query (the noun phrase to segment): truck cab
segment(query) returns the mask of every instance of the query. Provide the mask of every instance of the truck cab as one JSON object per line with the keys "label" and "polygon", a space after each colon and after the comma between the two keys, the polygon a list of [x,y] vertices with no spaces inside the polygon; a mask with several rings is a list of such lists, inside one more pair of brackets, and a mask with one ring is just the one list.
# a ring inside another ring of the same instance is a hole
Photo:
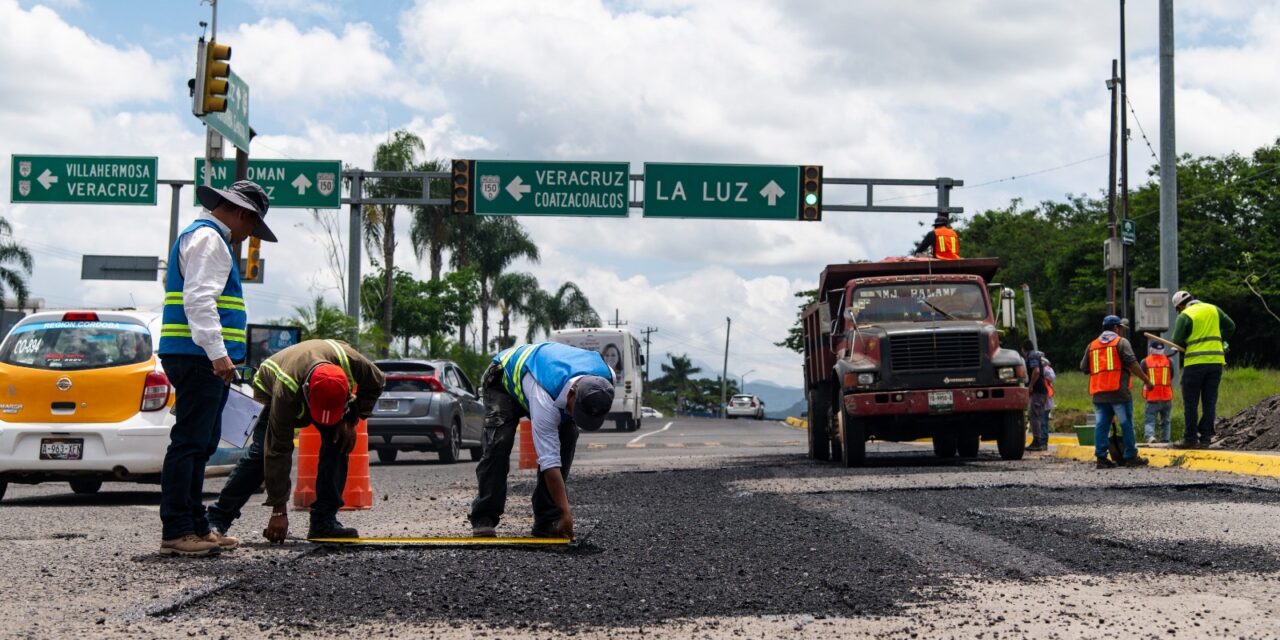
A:
{"label": "truck cab", "polygon": [[1017,351],[1002,348],[987,286],[999,265],[998,259],[944,260],[893,258],[876,262],[829,265],[819,279],[819,301],[806,310],[804,317],[806,393],[810,404],[810,457],[820,460],[836,459],[851,467],[863,463],[867,439],[902,441],[931,438],[937,456],[976,456],[981,439],[996,440],[1002,458],[1021,459],[1025,443],[1024,414],[1028,399],[1025,364]]}

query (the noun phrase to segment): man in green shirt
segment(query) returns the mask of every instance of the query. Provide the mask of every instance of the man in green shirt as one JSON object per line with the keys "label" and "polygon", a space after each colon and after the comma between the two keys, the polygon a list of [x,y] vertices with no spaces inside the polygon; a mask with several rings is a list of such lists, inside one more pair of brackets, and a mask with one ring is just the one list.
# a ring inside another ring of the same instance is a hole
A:
{"label": "man in green shirt", "polygon": [[[1179,314],[1176,319],[1171,341],[1183,349],[1181,383],[1184,406],[1184,436],[1180,446],[1187,448],[1207,447],[1213,438],[1217,397],[1225,362],[1227,339],[1235,332],[1236,324],[1226,313],[1214,305],[1197,300],[1186,290],[1175,292],[1172,301]],[[1204,410],[1197,416],[1200,403]]]}

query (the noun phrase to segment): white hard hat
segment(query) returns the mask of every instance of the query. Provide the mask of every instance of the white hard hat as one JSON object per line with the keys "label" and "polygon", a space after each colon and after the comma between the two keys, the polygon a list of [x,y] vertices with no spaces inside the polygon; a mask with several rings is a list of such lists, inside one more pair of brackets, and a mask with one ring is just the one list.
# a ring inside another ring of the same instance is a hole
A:
{"label": "white hard hat", "polygon": [[1175,307],[1181,306],[1192,299],[1192,295],[1188,292],[1184,290],[1180,290],[1175,293],[1172,298],[1172,302]]}

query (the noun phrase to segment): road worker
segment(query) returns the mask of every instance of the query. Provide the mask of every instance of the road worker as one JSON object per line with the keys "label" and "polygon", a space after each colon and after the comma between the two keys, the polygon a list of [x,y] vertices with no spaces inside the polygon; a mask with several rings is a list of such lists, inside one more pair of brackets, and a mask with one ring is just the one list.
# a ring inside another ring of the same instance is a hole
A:
{"label": "road worker", "polygon": [[210,527],[202,500],[205,468],[219,441],[222,410],[236,374],[235,364],[246,357],[246,312],[238,267],[231,246],[251,236],[274,243],[277,239],[264,221],[270,202],[265,190],[247,179],[220,190],[201,185],[196,193],[205,211],[179,235],[169,254],[159,352],[163,369],[175,390],[175,421],[161,469],[161,555],[209,555],[235,546],[234,540],[222,540]]}
{"label": "road worker", "polygon": [[934,259],[945,260],[955,260],[960,259],[958,235],[949,225],[949,217],[945,214],[939,214],[933,224],[933,228],[916,247],[915,254],[930,254]]}
{"label": "road worker", "polygon": [[1095,452],[1098,469],[1114,468],[1117,463],[1108,459],[1109,434],[1113,418],[1120,423],[1124,445],[1123,459],[1118,463],[1123,466],[1144,466],[1149,462],[1138,455],[1134,429],[1130,374],[1144,381],[1144,390],[1150,388],[1150,380],[1140,366],[1130,343],[1124,336],[1127,330],[1127,321],[1113,315],[1104,317],[1102,334],[1088,345],[1079,368],[1089,375],[1089,389],[1095,409]]}
{"label": "road worker", "polygon": [[235,539],[225,535],[243,507],[265,481],[267,496],[265,504],[273,509],[263,535],[272,543],[282,543],[288,532],[287,505],[289,498],[295,431],[313,424],[321,436],[316,478],[316,499],[311,506],[308,538],[355,538],[357,530],[342,526],[335,516],[343,505],[342,492],[346,482],[348,457],[356,441],[355,429],[359,419],[369,417],[384,388],[385,376],[373,363],[345,342],[334,340],[307,340],[283,349],[262,362],[253,379],[254,399],[265,405],[254,429],[249,450],[234,468],[215,504],[209,508],[209,523],[223,539]]}
{"label": "road worker", "polygon": [[[1188,291],[1175,292],[1172,301],[1179,314],[1176,318],[1171,341],[1184,350],[1182,359],[1181,386],[1183,397],[1185,431],[1180,446],[1184,448],[1208,447],[1213,438],[1218,391],[1225,365],[1226,341],[1235,332],[1236,324],[1221,308],[1195,299]],[[1198,407],[1202,404],[1203,411],[1198,415]]]}
{"label": "road worker", "polygon": [[494,357],[482,380],[487,412],[484,427],[483,454],[477,466],[478,494],[472,503],[469,519],[475,537],[493,537],[505,508],[509,462],[519,419],[530,418],[538,465],[537,483],[532,499],[534,518],[532,536],[574,538],[574,516],[567,497],[566,482],[573,459],[580,428],[592,430],[600,426],[611,409],[614,395],[614,374],[599,353],[556,343],[520,345],[506,350]]}
{"label": "road worker", "polygon": [[1153,384],[1152,389],[1142,391],[1145,402],[1144,419],[1144,433],[1147,443],[1169,443],[1171,438],[1171,411],[1173,392],[1171,383],[1172,377],[1171,363],[1165,352],[1165,344],[1153,340],[1148,343],[1148,355],[1142,362],[1142,367]]}

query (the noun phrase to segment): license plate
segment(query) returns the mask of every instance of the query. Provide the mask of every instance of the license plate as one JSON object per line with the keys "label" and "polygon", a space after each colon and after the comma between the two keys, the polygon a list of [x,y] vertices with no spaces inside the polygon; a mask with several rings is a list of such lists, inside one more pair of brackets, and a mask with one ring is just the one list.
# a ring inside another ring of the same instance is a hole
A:
{"label": "license plate", "polygon": [[949,391],[938,391],[936,392],[929,392],[928,397],[928,403],[930,411],[948,411],[952,410],[954,402],[953,396],[953,392]]}
{"label": "license plate", "polygon": [[397,411],[399,403],[398,400],[392,399],[380,399],[377,404],[376,410],[383,412],[393,411]]}
{"label": "license plate", "polygon": [[83,452],[83,439],[75,438],[45,438],[41,439],[39,460],[81,460]]}

